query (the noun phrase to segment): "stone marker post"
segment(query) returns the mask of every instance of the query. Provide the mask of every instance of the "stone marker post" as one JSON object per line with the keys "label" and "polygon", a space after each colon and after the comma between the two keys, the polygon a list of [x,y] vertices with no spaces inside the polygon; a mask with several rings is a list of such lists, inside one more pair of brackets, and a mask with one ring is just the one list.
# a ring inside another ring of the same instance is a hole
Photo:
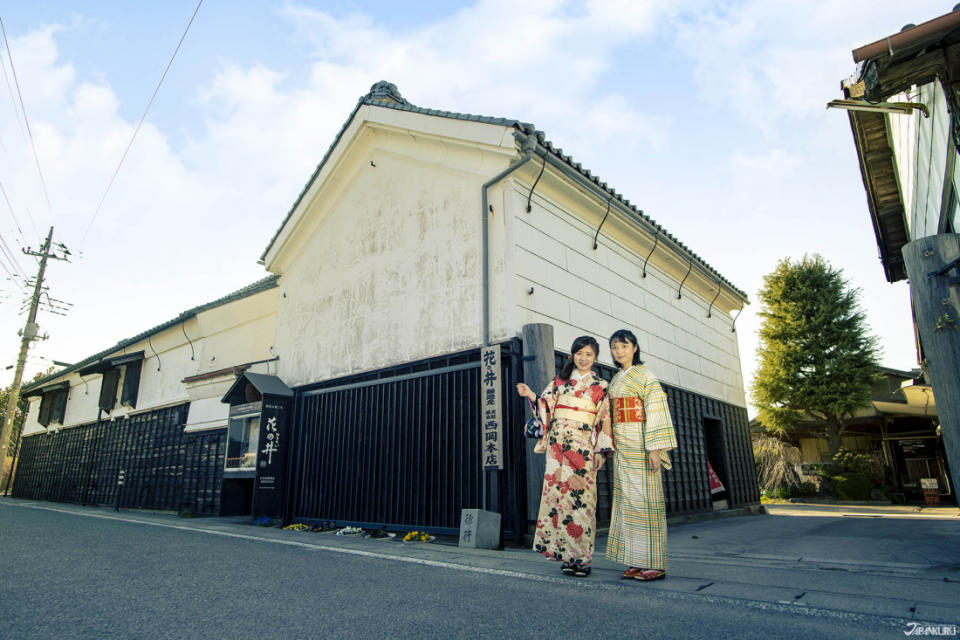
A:
{"label": "stone marker post", "polygon": [[461,521],[459,542],[458,546],[466,548],[498,549],[500,545],[501,514],[479,509],[462,509],[461,514]]}

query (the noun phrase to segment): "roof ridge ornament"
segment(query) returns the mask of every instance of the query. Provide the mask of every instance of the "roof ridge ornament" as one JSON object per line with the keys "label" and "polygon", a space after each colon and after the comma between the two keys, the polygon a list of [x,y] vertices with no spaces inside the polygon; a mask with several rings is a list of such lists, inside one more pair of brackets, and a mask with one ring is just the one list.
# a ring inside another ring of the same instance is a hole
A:
{"label": "roof ridge ornament", "polygon": [[382,80],[372,85],[370,90],[365,97],[367,99],[389,102],[393,102],[402,105],[410,105],[411,103],[402,97],[396,85],[384,80]]}

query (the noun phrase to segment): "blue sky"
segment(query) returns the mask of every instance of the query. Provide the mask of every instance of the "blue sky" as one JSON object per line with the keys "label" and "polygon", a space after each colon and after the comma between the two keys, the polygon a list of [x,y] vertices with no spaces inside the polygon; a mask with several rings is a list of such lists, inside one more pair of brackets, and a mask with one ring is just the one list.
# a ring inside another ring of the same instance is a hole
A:
{"label": "blue sky", "polygon": [[[0,176],[25,235],[22,239],[1,202],[0,233],[12,247],[32,243],[53,223],[58,239],[83,252],[83,259],[49,268],[51,294],[75,304],[69,318],[41,315],[39,324],[51,337],[33,348],[28,374],[47,367],[50,359],[72,362],[266,275],[256,260],[360,95],[379,79],[392,80],[407,99],[420,106],[521,119],[536,124],[549,138],[634,202],[748,294],[753,301],[737,322],[746,382],[752,377],[760,280],[781,258],[819,252],[861,289],[871,326],[885,347],[884,364],[901,369],[915,366],[907,288],[884,282],[846,115],[823,107],[839,94],[840,81],[855,72],[850,50],[950,10],[950,3],[865,1],[583,2],[485,0],[473,3],[259,2],[205,1],[91,232],[84,234],[118,160],[195,6],[195,0],[157,3],[37,1],[0,6],[51,200],[47,207],[14,104],[0,83]],[[8,281],[0,287],[0,358],[5,366],[15,360],[20,290]],[[32,273],[34,267],[21,255],[20,266]]]}

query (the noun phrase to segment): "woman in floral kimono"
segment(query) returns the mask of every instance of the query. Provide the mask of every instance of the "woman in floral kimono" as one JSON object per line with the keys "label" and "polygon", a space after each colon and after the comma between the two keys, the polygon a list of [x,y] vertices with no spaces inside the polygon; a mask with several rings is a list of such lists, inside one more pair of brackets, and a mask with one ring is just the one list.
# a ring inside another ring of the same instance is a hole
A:
{"label": "woman in floral kimono", "polygon": [[666,572],[666,516],[660,468],[671,468],[668,450],[678,446],[665,394],[658,380],[646,368],[640,359],[636,336],[626,329],[615,332],[610,339],[611,353],[620,370],[609,383],[615,456],[612,515],[606,554],[609,559],[628,566],[622,577],[647,581],[665,578]]}
{"label": "woman in floral kimono", "polygon": [[609,417],[609,404],[606,397],[607,383],[593,372],[592,367],[599,351],[599,345],[593,337],[583,336],[574,341],[569,362],[538,398],[523,382],[517,385],[518,394],[537,404],[535,408],[546,429],[534,450],[547,455],[544,479],[533,549],[554,560],[562,561],[562,573],[584,578],[590,574],[596,526],[597,485],[596,476],[612,446]]}

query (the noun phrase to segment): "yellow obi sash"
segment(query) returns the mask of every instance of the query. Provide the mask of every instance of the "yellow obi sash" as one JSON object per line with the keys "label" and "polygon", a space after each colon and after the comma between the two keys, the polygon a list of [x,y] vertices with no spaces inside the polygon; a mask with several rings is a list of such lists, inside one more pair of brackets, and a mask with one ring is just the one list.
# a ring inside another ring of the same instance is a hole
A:
{"label": "yellow obi sash", "polygon": [[559,395],[553,414],[553,418],[575,421],[586,425],[592,427],[596,419],[598,408],[588,397],[579,397],[572,394]]}
{"label": "yellow obi sash", "polygon": [[645,422],[645,412],[643,399],[638,397],[623,397],[621,398],[613,398],[613,418],[615,423],[640,423]]}

